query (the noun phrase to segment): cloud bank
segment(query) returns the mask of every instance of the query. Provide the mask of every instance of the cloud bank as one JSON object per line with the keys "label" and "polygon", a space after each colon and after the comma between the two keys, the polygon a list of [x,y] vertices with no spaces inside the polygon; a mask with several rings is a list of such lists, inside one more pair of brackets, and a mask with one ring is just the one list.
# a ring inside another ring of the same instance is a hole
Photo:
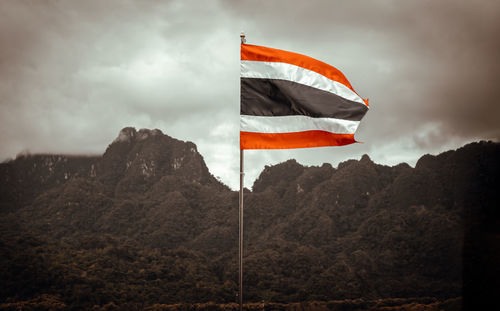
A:
{"label": "cloud bank", "polygon": [[239,82],[239,32],[245,30],[249,43],[299,52],[331,64],[342,70],[361,96],[370,98],[371,108],[358,130],[357,139],[365,143],[338,148],[324,148],[297,150],[246,151],[246,185],[250,186],[264,166],[293,158],[306,165],[333,164],[368,153],[377,163],[394,164],[404,161],[413,164],[423,153],[436,153],[478,139],[498,140],[500,136],[499,74],[500,30],[498,1],[337,1],[203,1],[78,1],[4,1],[0,3],[0,154],[1,159],[13,157],[21,151],[71,153],[101,153],[123,127],[158,128],[172,137],[196,142],[212,173],[234,188],[238,185],[239,152],[238,148]]}

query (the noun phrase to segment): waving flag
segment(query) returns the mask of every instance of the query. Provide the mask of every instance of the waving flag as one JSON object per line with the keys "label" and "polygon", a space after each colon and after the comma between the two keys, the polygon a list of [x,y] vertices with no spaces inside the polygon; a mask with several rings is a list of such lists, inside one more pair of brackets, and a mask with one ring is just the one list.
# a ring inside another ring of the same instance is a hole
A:
{"label": "waving flag", "polygon": [[284,149],[347,145],[355,142],[354,135],[360,121],[368,110],[368,101],[363,99],[356,93],[347,79],[338,69],[325,63],[304,55],[266,47],[241,44],[241,105],[240,128],[240,149]]}

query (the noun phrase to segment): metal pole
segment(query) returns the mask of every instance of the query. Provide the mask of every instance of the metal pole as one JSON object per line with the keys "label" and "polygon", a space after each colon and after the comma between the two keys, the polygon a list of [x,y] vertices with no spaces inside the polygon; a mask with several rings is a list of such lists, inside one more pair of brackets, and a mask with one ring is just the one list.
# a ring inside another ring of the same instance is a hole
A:
{"label": "metal pole", "polygon": [[[244,150],[240,148],[240,181],[239,204],[239,310],[242,311],[243,309],[243,200],[244,178]],[[245,34],[242,32],[240,36],[242,45],[245,43]]]}
{"label": "metal pole", "polygon": [[239,205],[239,310],[242,311],[243,299],[243,193],[244,185],[243,187],[244,181],[244,151],[240,149],[240,182]]}

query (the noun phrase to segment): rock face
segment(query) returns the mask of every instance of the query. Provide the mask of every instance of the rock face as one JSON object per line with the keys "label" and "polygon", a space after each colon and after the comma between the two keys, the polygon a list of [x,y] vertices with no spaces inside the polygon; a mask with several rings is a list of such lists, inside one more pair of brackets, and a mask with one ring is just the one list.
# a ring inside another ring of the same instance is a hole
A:
{"label": "rock face", "polygon": [[[217,181],[210,173],[193,143],[180,141],[155,130],[124,128],[102,156],[88,157],[48,155],[26,155],[0,165],[0,263],[1,269],[0,302],[29,300],[45,294],[56,294],[68,306],[85,309],[114,303],[130,310],[162,303],[217,301],[234,302],[237,289],[237,270],[238,194]],[[293,160],[265,168],[245,197],[245,300],[282,302],[357,298],[374,299],[396,297],[433,297],[439,301],[464,295],[466,307],[487,299],[499,287],[482,285],[489,281],[494,285],[500,273],[496,263],[500,261],[500,218],[498,194],[500,144],[480,141],[436,156],[424,155],[413,169],[405,163],[392,167],[375,164],[366,154],[359,160],[349,160],[334,168],[328,164],[317,167],[305,167]]]}
{"label": "rock face", "polygon": [[198,153],[195,143],[180,141],[163,134],[160,130],[154,130],[142,129],[137,132],[134,128],[123,128],[118,136],[107,149],[97,167],[97,175],[104,184],[112,186],[117,195],[129,193],[142,193],[166,176],[170,176],[184,181],[207,185],[221,186],[217,180],[209,173],[202,156]]}

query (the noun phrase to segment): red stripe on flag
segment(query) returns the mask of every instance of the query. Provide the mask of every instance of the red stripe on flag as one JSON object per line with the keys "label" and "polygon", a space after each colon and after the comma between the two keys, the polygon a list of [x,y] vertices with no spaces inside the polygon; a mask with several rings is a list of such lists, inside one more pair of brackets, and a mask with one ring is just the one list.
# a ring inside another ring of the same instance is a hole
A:
{"label": "red stripe on flag", "polygon": [[354,134],[337,134],[324,131],[315,130],[310,131],[287,133],[268,133],[240,132],[240,149],[285,149],[304,148],[315,147],[340,146],[355,143]]}
{"label": "red stripe on flag", "polygon": [[[330,65],[310,57],[300,54],[282,50],[266,47],[253,45],[241,44],[241,60],[271,62],[281,62],[294,65],[313,71],[333,80],[343,84],[357,94],[347,79],[341,71]],[[368,107],[368,101],[364,100],[364,101]]]}

